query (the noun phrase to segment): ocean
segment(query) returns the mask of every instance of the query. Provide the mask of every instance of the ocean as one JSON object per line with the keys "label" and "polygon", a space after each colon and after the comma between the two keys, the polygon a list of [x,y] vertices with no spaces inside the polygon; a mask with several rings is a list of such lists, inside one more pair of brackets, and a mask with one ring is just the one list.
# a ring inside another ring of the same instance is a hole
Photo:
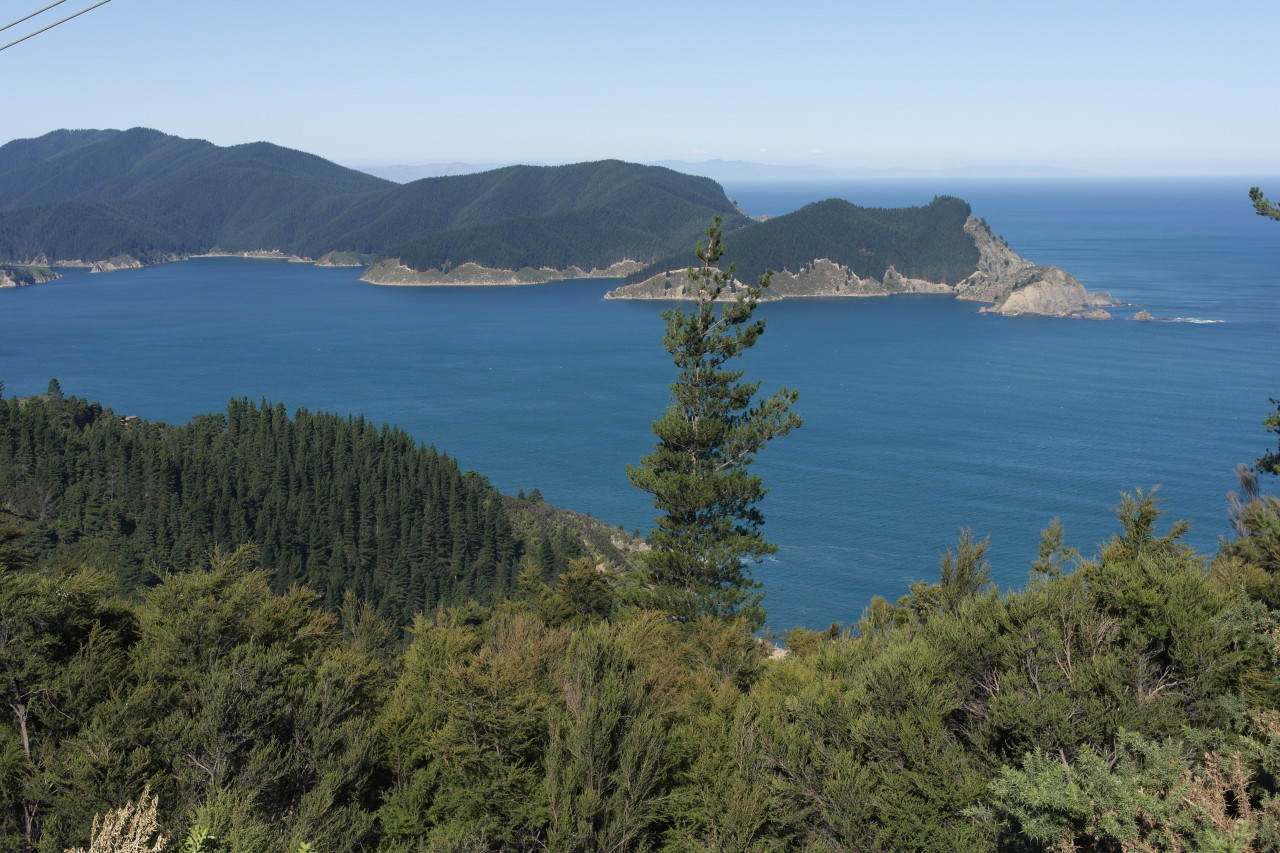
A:
{"label": "ocean", "polygon": [[[938,560],[966,528],[989,540],[993,577],[1002,588],[1024,586],[1042,529],[1059,517],[1071,543],[1089,557],[1117,528],[1112,511],[1122,492],[1158,488],[1168,517],[1194,520],[1188,541],[1208,554],[1229,530],[1225,494],[1236,485],[1233,469],[1276,445],[1260,425],[1280,387],[1280,224],[1255,216],[1246,197],[1251,182],[1280,194],[1280,179],[978,181],[936,180],[727,185],[728,194],[751,215],[776,215],[833,195],[866,206],[921,204],[941,193],[963,197],[1019,254],[1037,263],[1056,265],[1127,304],[1111,322],[978,315],[978,305],[935,296],[782,301],[761,306],[768,330],[740,366],[768,392],[784,385],[798,390],[805,427],[765,448],[755,465],[771,492],[762,505],[778,554],[755,567],[773,630],[855,621],[873,594],[895,600],[912,580],[936,580]],[[661,345],[663,304],[602,300],[615,281],[587,280],[526,287],[444,288],[379,287],[358,282],[359,271],[264,260],[200,259],[96,276],[77,269],[51,284],[0,291],[0,378],[9,396],[40,393],[55,376],[66,393],[97,400],[120,413],[179,423],[241,396],[394,423],[481,473],[506,493],[538,487],[549,501],[643,533],[656,513],[623,473],[653,445],[650,424],[664,409],[675,370]],[[1139,309],[1185,322],[1141,323],[1126,319]]]}

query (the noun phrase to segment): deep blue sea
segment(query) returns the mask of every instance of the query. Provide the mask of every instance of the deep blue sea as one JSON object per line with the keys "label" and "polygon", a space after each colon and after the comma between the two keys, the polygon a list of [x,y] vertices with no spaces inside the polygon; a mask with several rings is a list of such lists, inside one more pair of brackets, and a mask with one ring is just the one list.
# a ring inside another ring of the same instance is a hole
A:
{"label": "deep blue sea", "polygon": [[[729,185],[726,190],[748,213],[776,215],[833,195],[867,206],[921,205],[937,194],[959,195],[1025,258],[1063,267],[1086,285],[1163,316],[1213,323],[1140,323],[1124,320],[1138,308],[1116,309],[1114,322],[979,316],[977,304],[936,297],[789,301],[762,306],[769,329],[741,366],[769,391],[785,384],[800,390],[804,428],[764,449],[756,465],[772,492],[762,505],[779,554],[757,567],[773,629],[854,621],[875,593],[894,599],[915,579],[936,579],[938,559],[966,527],[990,539],[993,576],[1004,587],[1024,585],[1041,530],[1059,516],[1071,542],[1088,555],[1115,530],[1112,512],[1121,492],[1158,486],[1170,517],[1194,519],[1190,542],[1207,551],[1228,531],[1224,494],[1235,485],[1233,468],[1275,445],[1260,425],[1280,387],[1280,226],[1254,215],[1246,197],[1251,182],[1280,194],[1277,180],[933,181]],[[395,423],[489,477],[503,492],[538,487],[550,501],[632,529],[647,530],[654,512],[623,472],[651,447],[650,422],[663,410],[674,369],[662,347],[661,304],[601,300],[614,281],[580,281],[519,288],[396,288],[361,284],[357,272],[276,261],[202,259],[99,276],[72,269],[56,283],[0,291],[0,378],[8,395],[40,393],[55,376],[66,392],[152,419],[180,422],[241,396]]]}

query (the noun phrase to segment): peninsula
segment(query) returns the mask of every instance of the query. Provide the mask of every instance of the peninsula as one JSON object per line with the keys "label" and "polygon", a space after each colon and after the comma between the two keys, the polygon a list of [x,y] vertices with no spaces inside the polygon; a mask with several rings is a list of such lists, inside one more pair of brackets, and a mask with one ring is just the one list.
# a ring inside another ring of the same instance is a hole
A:
{"label": "peninsula", "polygon": [[[925,207],[890,210],[864,209],[840,200],[818,202],[789,215],[751,225],[725,239],[733,252],[748,259],[739,269],[742,279],[755,280],[772,257],[780,259],[765,299],[813,297],[871,297],[913,293],[948,294],[960,299],[991,303],[980,311],[1008,316],[1037,315],[1103,320],[1112,318],[1103,308],[1115,304],[1107,293],[1090,293],[1076,279],[1058,267],[1037,265],[1019,256],[959,199],[941,196]],[[630,278],[626,284],[606,294],[608,299],[694,299],[685,273],[693,258],[681,256],[658,263]],[[745,285],[737,280],[720,298],[733,300]],[[878,234],[876,226],[890,224]]]}
{"label": "peninsula", "polygon": [[52,281],[60,277],[56,272],[45,267],[27,265],[23,266],[9,265],[0,265],[0,288],[7,288],[31,285]]}

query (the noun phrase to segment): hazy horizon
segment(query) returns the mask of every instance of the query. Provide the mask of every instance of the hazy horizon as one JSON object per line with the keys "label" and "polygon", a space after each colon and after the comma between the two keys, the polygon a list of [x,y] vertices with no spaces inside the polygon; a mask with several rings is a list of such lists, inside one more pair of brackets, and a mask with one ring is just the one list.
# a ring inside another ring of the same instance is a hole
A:
{"label": "hazy horizon", "polygon": [[[700,161],[655,160],[627,161],[666,167],[691,174],[717,177],[716,173],[724,174],[723,180],[793,181],[870,180],[926,180],[931,178],[1012,180],[1195,179],[1224,179],[1261,180],[1280,177],[1280,164],[1274,164],[1270,173],[1232,171],[1187,173],[1169,173],[1165,172],[1135,173],[1095,171],[1049,166],[968,165],[951,168],[926,169],[903,166],[879,168],[792,166],[769,162],[713,159]],[[445,162],[397,163],[344,162],[339,165],[402,182],[428,177],[477,173],[515,165],[554,166],[583,162],[572,160],[537,161],[525,159],[506,162],[474,163],[459,159]],[[417,173],[411,177],[403,178],[391,177],[396,174]]]}
{"label": "hazy horizon", "polygon": [[[1248,48],[1260,34],[1280,31],[1280,5],[1259,0],[1229,0],[1213,5],[1086,0],[1064,7],[998,1],[976,8],[929,0],[871,8],[823,0],[793,9],[749,0],[704,24],[674,0],[622,7],[563,0],[537,7],[500,0],[436,8],[395,0],[360,9],[328,0],[266,4],[227,0],[214,10],[154,0],[118,0],[1,52],[0,67],[12,81],[5,136],[28,139],[62,127],[147,128],[224,145],[263,140],[346,164],[580,162],[614,158],[635,162],[726,160],[832,168],[943,170],[1002,167],[1070,169],[1115,176],[1280,175],[1280,115],[1269,109],[1273,71],[1267,51]],[[17,38],[57,18],[53,10],[8,32]]]}

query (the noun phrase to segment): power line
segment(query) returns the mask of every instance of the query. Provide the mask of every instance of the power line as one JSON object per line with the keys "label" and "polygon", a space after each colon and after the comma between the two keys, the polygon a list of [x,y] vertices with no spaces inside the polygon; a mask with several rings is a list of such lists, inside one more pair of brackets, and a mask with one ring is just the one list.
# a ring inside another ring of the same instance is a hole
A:
{"label": "power line", "polygon": [[[0,46],[0,51],[4,50],[71,20],[87,12],[106,4],[109,0],[99,0],[101,1],[82,10],[53,23],[7,44]],[[45,8],[51,8],[65,0],[57,0],[59,1]],[[18,21],[13,22],[16,24],[33,16],[30,15]],[[11,24],[3,28],[6,29],[14,24]]]}
{"label": "power line", "polygon": [[57,1],[41,9],[0,28],[0,32],[10,28],[42,13],[66,1],[67,0],[55,0]]}

